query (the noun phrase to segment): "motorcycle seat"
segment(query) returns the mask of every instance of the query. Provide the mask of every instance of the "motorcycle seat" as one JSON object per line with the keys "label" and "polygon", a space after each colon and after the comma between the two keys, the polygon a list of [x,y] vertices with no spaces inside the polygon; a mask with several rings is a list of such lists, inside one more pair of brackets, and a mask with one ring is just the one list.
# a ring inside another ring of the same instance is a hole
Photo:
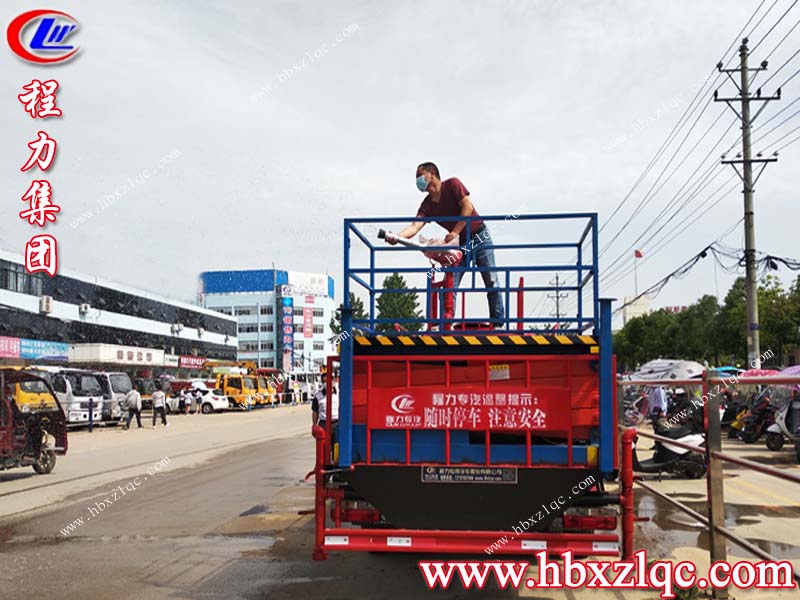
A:
{"label": "motorcycle seat", "polygon": [[676,440],[691,434],[692,432],[690,428],[683,426],[678,428],[674,427],[665,429],[662,431],[657,431],[656,434],[665,437]]}

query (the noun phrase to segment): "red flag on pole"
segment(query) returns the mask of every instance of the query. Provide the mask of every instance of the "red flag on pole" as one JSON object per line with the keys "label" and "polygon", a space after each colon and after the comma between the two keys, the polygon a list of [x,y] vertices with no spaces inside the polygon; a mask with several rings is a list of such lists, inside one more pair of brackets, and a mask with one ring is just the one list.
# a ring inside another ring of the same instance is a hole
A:
{"label": "red flag on pole", "polygon": [[643,254],[640,250],[636,249],[635,252],[635,258],[643,258]]}

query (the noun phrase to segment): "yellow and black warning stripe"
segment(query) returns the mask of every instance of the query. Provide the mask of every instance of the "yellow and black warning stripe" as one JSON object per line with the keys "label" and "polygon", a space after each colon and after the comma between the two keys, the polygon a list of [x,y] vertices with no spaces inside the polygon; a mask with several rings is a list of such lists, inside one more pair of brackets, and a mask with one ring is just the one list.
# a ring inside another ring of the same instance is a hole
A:
{"label": "yellow and black warning stripe", "polygon": [[531,352],[554,353],[571,353],[578,354],[598,352],[598,343],[595,337],[590,335],[542,333],[506,333],[469,335],[454,333],[444,334],[428,334],[408,333],[392,335],[354,336],[353,341],[354,352],[362,354],[382,353],[386,352],[396,353],[405,350],[416,354],[419,350],[440,354],[450,349],[457,353],[472,351],[476,353],[496,352],[503,353]]}

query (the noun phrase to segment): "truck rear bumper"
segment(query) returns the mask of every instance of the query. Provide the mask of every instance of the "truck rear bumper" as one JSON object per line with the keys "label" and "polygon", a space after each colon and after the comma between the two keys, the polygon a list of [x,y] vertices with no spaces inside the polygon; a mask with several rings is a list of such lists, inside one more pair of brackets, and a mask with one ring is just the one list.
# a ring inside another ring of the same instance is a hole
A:
{"label": "truck rear bumper", "polygon": [[450,531],[446,530],[362,529],[331,528],[325,530],[323,551],[366,551],[473,554],[478,555],[532,555],[545,549],[549,555],[557,555],[570,549],[576,556],[620,556],[619,537],[613,533],[596,534],[574,533],[526,533],[518,534],[507,531]]}

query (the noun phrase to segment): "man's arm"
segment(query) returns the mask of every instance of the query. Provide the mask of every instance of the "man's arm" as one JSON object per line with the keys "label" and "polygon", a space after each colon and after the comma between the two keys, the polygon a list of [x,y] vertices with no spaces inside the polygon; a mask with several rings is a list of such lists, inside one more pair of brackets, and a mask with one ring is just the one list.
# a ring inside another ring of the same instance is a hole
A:
{"label": "man's arm", "polygon": [[[467,217],[473,215],[474,207],[468,194],[461,199],[459,203],[461,209],[460,216],[464,216]],[[460,221],[454,226],[453,230],[446,235],[445,242],[449,242],[455,239],[457,240],[466,226],[466,221]],[[470,232],[474,234],[474,231]]]}
{"label": "man's arm", "polygon": [[[415,221],[395,235],[398,238],[408,239],[414,237],[427,223],[420,221]],[[396,239],[388,239],[387,237],[387,242],[393,245],[396,244]]]}

